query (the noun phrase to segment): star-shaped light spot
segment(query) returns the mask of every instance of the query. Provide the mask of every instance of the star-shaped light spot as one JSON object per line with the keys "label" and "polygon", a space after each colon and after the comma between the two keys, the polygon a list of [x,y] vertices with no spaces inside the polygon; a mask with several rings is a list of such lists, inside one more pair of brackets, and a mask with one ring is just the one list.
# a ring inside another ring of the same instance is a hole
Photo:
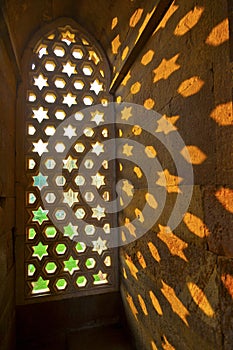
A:
{"label": "star-shaped light spot", "polygon": [[34,110],[33,108],[32,112],[33,110],[33,115],[32,117],[38,120],[39,124],[40,123],[45,119],[49,119],[48,114],[47,116],[48,109],[44,109],[43,107],[39,107],[36,111],[36,109]]}
{"label": "star-shaped light spot", "polygon": [[153,70],[154,75],[155,74],[153,82],[155,83],[162,79],[165,80],[169,78],[171,74],[173,74],[176,70],[180,69],[180,65],[176,63],[177,60],[179,56],[179,54],[177,54],[169,60],[165,60],[167,59],[163,58],[160,64],[157,68]]}
{"label": "star-shaped light spot", "polygon": [[104,250],[107,250],[106,241],[107,240],[102,240],[101,237],[97,237],[99,238],[95,241],[92,241],[93,245],[93,249],[91,250],[98,252],[99,255],[101,255]]}
{"label": "star-shaped light spot", "polygon": [[124,120],[128,120],[131,116],[132,118],[132,112],[131,114],[132,108],[133,107],[124,107],[124,108],[121,112],[121,116],[122,114],[121,119]]}
{"label": "star-shaped light spot", "polygon": [[71,61],[68,61],[67,63],[63,65],[63,69],[62,72],[67,74],[69,77],[73,74],[77,74],[77,72],[75,68],[76,68],[76,66],[74,63],[73,65]]}
{"label": "star-shaped light spot", "polygon": [[159,176],[159,178],[156,183],[157,185],[161,186],[166,187],[168,193],[177,192],[175,193],[180,193],[181,191],[179,188],[179,184],[183,179],[180,177],[173,175],[170,174],[167,168],[165,170],[161,172],[157,172]]}
{"label": "star-shaped light spot", "polygon": [[132,152],[133,146],[131,146],[127,144],[126,143],[123,147],[123,149],[122,153],[126,155],[127,156],[131,156],[132,154]]}
{"label": "star-shaped light spot", "polygon": [[99,206],[101,205],[97,205],[97,207],[92,209],[93,215],[92,213],[92,217],[97,219],[98,221],[102,218],[106,216],[105,213],[105,208],[101,207]]}
{"label": "star-shaped light spot", "polygon": [[40,207],[36,211],[32,211],[34,216],[32,220],[32,221],[36,221],[41,225],[43,222],[48,220],[47,213],[48,215],[49,210],[43,210],[40,205]]}
{"label": "star-shaped light spot", "polygon": [[98,173],[94,176],[90,176],[92,177],[92,185],[96,186],[98,189],[103,185],[105,185],[104,179],[105,177]]}
{"label": "star-shaped light spot", "polygon": [[68,29],[67,31],[62,33],[62,37],[61,41],[65,42],[68,46],[72,43],[75,43],[75,34],[71,33]]}
{"label": "star-shaped light spot", "polygon": [[37,246],[33,246],[33,248],[34,252],[32,256],[34,256],[38,258],[40,260],[42,260],[43,257],[48,255],[47,251],[48,245],[43,245],[40,241],[39,244]]}
{"label": "star-shaped light spot", "polygon": [[78,192],[73,192],[72,188],[71,190],[70,188],[68,192],[63,192],[64,198],[63,202],[68,204],[71,208],[73,204],[79,202],[78,197]]}
{"label": "star-shaped light spot", "polygon": [[70,107],[75,104],[77,104],[76,100],[76,96],[71,93],[67,93],[67,95],[63,95],[63,104],[66,104]]}
{"label": "star-shaped light spot", "polygon": [[47,180],[48,176],[45,176],[39,172],[40,173],[36,176],[33,176],[34,181],[33,186],[35,186],[39,188],[40,191],[43,187],[48,186]]}
{"label": "star-shaped light spot", "polygon": [[133,196],[133,192],[134,186],[127,180],[123,180],[123,185],[122,189],[127,195],[127,196],[131,197],[129,196]]}
{"label": "star-shaped light spot", "polygon": [[64,226],[64,236],[66,236],[70,238],[71,239],[73,239],[73,237],[78,235],[77,228],[78,230],[78,226],[75,226],[71,223],[70,223],[66,226]]}
{"label": "star-shaped light spot", "polygon": [[92,116],[91,121],[93,121],[98,125],[102,122],[104,122],[104,113],[102,113],[97,110],[96,111],[91,113]]}
{"label": "star-shaped light spot", "polygon": [[47,292],[51,290],[48,288],[49,280],[45,280],[40,276],[37,281],[33,282],[31,282],[33,288],[32,293],[33,294],[45,292]]}
{"label": "star-shaped light spot", "polygon": [[76,128],[69,124],[67,127],[64,127],[64,133],[63,135],[68,137],[70,139],[73,137],[77,136],[76,132]]}
{"label": "star-shaped light spot", "polygon": [[92,153],[94,153],[98,156],[101,154],[99,153],[104,153],[104,149],[102,148],[105,146],[97,141],[95,144],[92,144]]}
{"label": "star-shaped light spot", "polygon": [[63,168],[69,170],[67,171],[72,172],[73,169],[77,169],[78,167],[76,163],[77,161],[78,160],[74,159],[69,155],[69,157],[65,160],[63,160],[64,165]]}
{"label": "star-shaped light spot", "polygon": [[104,84],[100,83],[97,79],[92,83],[91,84],[90,90],[95,92],[96,95],[98,95],[100,91],[103,91],[103,85]]}
{"label": "star-shaped light spot", "polygon": [[33,152],[37,152],[39,155],[40,157],[43,153],[48,152],[47,147],[48,143],[44,142],[40,139],[37,143],[33,143],[33,147],[34,146]]}
{"label": "star-shaped light spot", "polygon": [[174,124],[179,118],[179,116],[167,117],[164,114],[157,122],[158,126],[155,132],[162,132],[166,135],[171,132],[177,130],[177,129],[174,125]]}
{"label": "star-shaped light spot", "polygon": [[65,264],[64,271],[68,271],[70,274],[71,276],[75,271],[79,270],[78,264],[79,260],[75,260],[71,255],[69,259],[69,260],[64,261],[64,266]]}
{"label": "star-shaped light spot", "polygon": [[43,76],[43,74],[40,74],[38,77],[34,77],[34,85],[38,87],[40,91],[41,90],[44,89],[42,88],[48,86],[47,80],[49,79]]}

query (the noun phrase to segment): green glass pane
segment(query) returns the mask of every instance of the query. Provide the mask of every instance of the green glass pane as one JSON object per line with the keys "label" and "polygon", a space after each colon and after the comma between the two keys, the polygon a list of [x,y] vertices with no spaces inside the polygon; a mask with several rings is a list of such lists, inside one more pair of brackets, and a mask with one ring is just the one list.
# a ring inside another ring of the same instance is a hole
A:
{"label": "green glass pane", "polygon": [[36,237],[36,232],[34,228],[30,228],[29,231],[29,236],[28,234],[29,238],[30,239],[34,239],[35,235]]}
{"label": "green glass pane", "polygon": [[58,244],[56,248],[57,253],[60,254],[64,254],[66,250],[66,246],[63,244]]}
{"label": "green glass pane", "polygon": [[47,256],[48,255],[47,251],[48,245],[43,245],[40,241],[39,244],[37,246],[33,246],[33,250],[34,250],[33,256],[35,256],[39,258],[40,261],[43,257],[43,256]]}
{"label": "green glass pane", "polygon": [[28,276],[32,276],[36,270],[35,266],[33,264],[29,264],[28,267]]}
{"label": "green glass pane", "polygon": [[100,276],[98,274],[94,274],[93,277],[94,277],[94,281],[97,282],[101,281]]}
{"label": "green glass pane", "polygon": [[52,238],[55,237],[55,236],[57,232],[55,228],[51,226],[50,226],[46,228],[45,233],[48,238]]}
{"label": "green glass pane", "polygon": [[66,280],[64,279],[59,279],[56,284],[57,287],[61,289],[65,288],[65,287],[67,284]]}
{"label": "green glass pane", "polygon": [[49,291],[48,285],[49,281],[47,280],[42,280],[44,279],[40,276],[38,280],[36,282],[32,282],[33,289],[32,292],[34,294],[39,293],[43,293]]}
{"label": "green glass pane", "polygon": [[65,265],[64,271],[67,271],[71,274],[73,274],[74,271],[79,269],[78,266],[78,260],[73,259],[72,255],[69,259],[70,260],[64,261],[64,265]]}
{"label": "green glass pane", "polygon": [[55,272],[55,271],[57,267],[55,263],[53,262],[49,262],[48,264],[47,262],[46,268],[45,268],[48,273],[52,273]]}
{"label": "green glass pane", "polygon": [[37,221],[41,225],[43,222],[44,221],[48,220],[47,213],[48,215],[48,210],[43,210],[40,206],[39,209],[37,211],[33,211],[33,216],[34,214],[33,221]]}

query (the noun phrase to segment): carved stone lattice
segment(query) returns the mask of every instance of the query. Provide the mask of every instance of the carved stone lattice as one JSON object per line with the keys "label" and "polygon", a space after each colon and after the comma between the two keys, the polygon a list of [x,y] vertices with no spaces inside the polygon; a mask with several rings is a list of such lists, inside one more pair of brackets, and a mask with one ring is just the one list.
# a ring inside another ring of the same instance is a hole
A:
{"label": "carved stone lattice", "polygon": [[[114,127],[101,126],[101,120],[107,116],[98,115],[98,109],[90,116],[96,123],[96,128],[86,127],[81,138],[77,141],[75,138],[76,132],[74,124],[64,128],[64,137],[75,139],[73,146],[64,157],[62,175],[56,176],[56,160],[49,156],[41,166],[41,157],[47,152],[48,140],[55,132],[58,126],[70,116],[91,105],[101,104],[103,107],[111,101],[111,96],[107,93],[109,79],[106,67],[106,62],[101,53],[86,36],[77,29],[67,26],[59,27],[43,37],[34,49],[30,65],[26,100],[26,131],[27,135],[25,144],[27,185],[26,190],[25,225],[25,260],[26,298],[42,296],[85,294],[99,292],[106,289],[116,289],[116,268],[113,263],[116,259],[116,251],[108,248],[108,241],[109,229],[113,223],[113,218],[104,213],[97,204],[93,210],[87,205],[95,200],[91,186],[95,186],[103,200],[108,201],[113,200],[113,185],[114,164],[106,161],[92,179],[90,189],[82,196],[79,189],[85,181],[85,175],[78,175],[77,171],[81,158],[93,148],[93,158],[87,159],[85,165],[88,170],[93,166],[94,156],[104,151],[101,141],[114,137]],[[57,198],[54,192],[48,190],[45,196],[46,209],[41,198],[41,190],[45,191],[48,186],[47,176],[43,172],[43,168],[54,174],[55,185],[63,187],[64,195],[63,200]],[[84,217],[87,223],[84,232],[88,237],[92,236],[93,247],[87,246],[85,242],[79,240],[79,232],[78,221]],[[73,208],[78,222],[69,222],[66,213],[68,208]],[[63,140],[58,140],[55,148],[57,153],[62,153],[65,146]],[[58,229],[53,223],[51,215],[62,222],[62,229]],[[96,225],[103,228],[103,233],[101,237],[96,236],[95,229]]]}

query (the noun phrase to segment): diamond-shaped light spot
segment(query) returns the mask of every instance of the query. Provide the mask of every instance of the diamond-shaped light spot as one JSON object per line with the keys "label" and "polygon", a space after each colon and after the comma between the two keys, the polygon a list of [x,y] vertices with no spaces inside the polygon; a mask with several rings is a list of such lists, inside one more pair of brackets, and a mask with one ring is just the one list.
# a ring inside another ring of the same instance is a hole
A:
{"label": "diamond-shaped light spot", "polygon": [[73,192],[72,188],[71,190],[70,188],[68,192],[63,192],[64,199],[63,202],[68,204],[71,208],[73,205],[73,204],[79,202],[78,197],[78,192]]}
{"label": "diamond-shaped light spot", "polygon": [[77,121],[79,121],[83,120],[84,116],[83,113],[79,112],[76,112],[74,116]]}
{"label": "diamond-shaped light spot", "polygon": [[51,274],[55,272],[57,268],[57,265],[53,262],[48,262],[45,267],[46,272],[49,274]]}
{"label": "diamond-shaped light spot", "polygon": [[83,132],[85,136],[90,137],[92,137],[94,133],[93,129],[88,127],[86,128],[85,128]]}
{"label": "diamond-shaped light spot", "polygon": [[61,142],[60,142],[56,144],[55,149],[57,152],[57,153],[61,153],[64,152],[65,148],[65,145]]}
{"label": "diamond-shaped light spot", "polygon": [[92,169],[94,165],[93,161],[91,159],[87,159],[86,161],[85,159],[84,165],[86,169]]}
{"label": "diamond-shaped light spot", "polygon": [[36,200],[36,196],[32,193],[29,193],[28,196],[28,203],[30,204],[34,204]]}
{"label": "diamond-shaped light spot", "polygon": [[31,282],[33,288],[32,290],[32,294],[36,294],[45,293],[50,291],[49,287],[48,289],[49,280],[45,280],[40,276],[37,281],[33,282]]}
{"label": "diamond-shaped light spot", "polygon": [[63,135],[68,137],[70,139],[73,137],[77,136],[76,131],[76,127],[73,127],[73,126],[69,124],[68,126],[63,128],[64,129],[64,133]]}
{"label": "diamond-shaped light spot", "polygon": [[54,83],[56,87],[61,89],[65,87],[66,83],[64,79],[60,78],[57,78],[54,82]]}
{"label": "diamond-shaped light spot", "polygon": [[45,69],[48,71],[50,71],[50,72],[55,70],[56,64],[52,61],[46,61],[45,65]]}
{"label": "diamond-shaped light spot", "polygon": [[102,153],[104,153],[104,145],[100,143],[97,141],[96,143],[91,145],[93,149],[92,148],[92,153],[94,153],[98,156]]}
{"label": "diamond-shaped light spot", "polygon": [[93,225],[86,225],[85,228],[85,233],[88,235],[94,235],[95,231],[95,226]]}
{"label": "diamond-shaped light spot", "polygon": [[68,30],[65,31],[67,32],[62,32],[62,36],[61,41],[65,42],[68,46],[72,43],[75,43],[75,34],[72,33]]}
{"label": "diamond-shaped light spot", "polygon": [[85,200],[88,202],[92,202],[94,198],[94,196],[92,192],[86,192],[84,196]]}
{"label": "diamond-shaped light spot", "polygon": [[71,223],[70,223],[66,226],[64,226],[64,236],[66,236],[70,238],[71,239],[73,239],[73,237],[78,235],[78,230],[77,232],[78,226],[75,226]]}
{"label": "diamond-shaped light spot", "polygon": [[57,176],[55,181],[56,181],[57,186],[64,186],[66,182],[66,180],[64,176]]}
{"label": "diamond-shaped light spot", "polygon": [[74,86],[76,90],[82,90],[84,86],[84,84],[81,80],[77,80],[74,82]]}
{"label": "diamond-shaped light spot", "polygon": [[73,57],[77,59],[82,59],[83,55],[83,53],[81,49],[74,49],[72,53]]}
{"label": "diamond-shaped light spot", "polygon": [[103,91],[103,85],[104,84],[100,83],[97,79],[92,83],[91,84],[90,90],[95,92],[96,95],[98,95],[100,91]]}
{"label": "diamond-shaped light spot", "polygon": [[76,145],[74,147],[77,153],[82,153],[84,151],[85,147],[82,143],[76,143]]}
{"label": "diamond-shaped light spot", "polygon": [[33,265],[35,264],[28,264],[28,276],[31,276],[29,277],[33,276],[36,270],[35,266]]}
{"label": "diamond-shaped light spot", "polygon": [[102,218],[106,216],[105,213],[105,208],[101,207],[98,204],[97,207],[92,209],[93,215],[92,213],[92,217],[97,219],[98,221]]}
{"label": "diamond-shaped light spot", "polygon": [[91,112],[91,121],[93,121],[97,124],[95,125],[99,125],[102,122],[104,122],[104,113],[102,113],[97,110],[95,112]]}
{"label": "diamond-shaped light spot", "polygon": [[80,253],[84,252],[86,250],[86,246],[85,243],[81,242],[79,242],[75,245],[77,246],[75,247],[77,252]]}
{"label": "diamond-shaped light spot", "polygon": [[45,119],[49,119],[48,114],[47,116],[48,109],[44,109],[43,107],[39,107],[36,111],[36,109],[31,110],[33,111],[33,116],[32,116],[33,118],[38,120],[39,124],[40,123]]}
{"label": "diamond-shaped light spot", "polygon": [[107,276],[107,274],[102,272],[101,270],[97,273],[99,274],[95,274],[93,275],[94,279],[94,285],[104,284],[108,283]]}
{"label": "diamond-shaped light spot", "polygon": [[57,211],[56,209],[55,215],[56,219],[60,221],[65,219],[66,215],[65,211],[62,209],[58,209]]}
{"label": "diamond-shaped light spot", "polygon": [[56,118],[59,120],[64,120],[65,116],[66,118],[66,114],[62,109],[61,111],[60,109],[56,111],[55,114]]}
{"label": "diamond-shaped light spot", "polygon": [[47,159],[45,163],[45,167],[48,169],[54,169],[54,168],[56,164],[54,160],[49,158],[50,159]]}
{"label": "diamond-shaped light spot", "polygon": [[33,125],[29,125],[28,128],[28,135],[34,135],[36,131],[35,127]]}
{"label": "diamond-shaped light spot", "polygon": [[70,256],[69,260],[64,261],[64,271],[66,271],[70,273],[71,276],[75,271],[79,270],[78,263],[79,261],[72,258],[74,257]]}
{"label": "diamond-shaped light spot", "polygon": [[62,255],[65,253],[67,248],[65,244],[61,243],[60,243],[56,246],[56,250],[57,254]]}
{"label": "diamond-shaped light spot", "polygon": [[55,55],[58,57],[63,57],[65,55],[65,51],[63,47],[59,46],[55,46],[54,51]]}
{"label": "diamond-shaped light spot", "polygon": [[45,96],[45,101],[49,103],[54,103],[56,99],[56,95],[52,93],[47,93]]}
{"label": "diamond-shaped light spot", "polygon": [[70,62],[69,60],[67,63],[63,65],[63,69],[62,72],[67,74],[69,77],[73,74],[77,74],[77,72],[75,68],[76,68],[76,64],[72,64],[71,60]]}
{"label": "diamond-shaped light spot", "polygon": [[45,230],[45,234],[47,238],[54,238],[56,236],[57,232],[58,231],[54,228],[56,227],[50,226],[48,226]]}
{"label": "diamond-shaped light spot", "polygon": [[78,219],[83,219],[86,213],[85,212],[83,208],[78,208],[75,213],[75,214]]}
{"label": "diamond-shaped light spot", "polygon": [[48,210],[43,210],[40,205],[40,207],[36,211],[32,211],[33,213],[33,217],[32,221],[36,221],[41,225],[43,222],[48,220],[47,213],[48,215]]}
{"label": "diamond-shaped light spot", "polygon": [[43,74],[41,74],[37,77],[34,77],[34,85],[38,87],[39,91],[40,90],[44,89],[42,88],[48,86],[47,80],[49,79],[45,77],[44,78]]}
{"label": "diamond-shaped light spot", "polygon": [[55,134],[56,130],[54,126],[47,126],[44,131],[46,132],[44,133],[48,136],[53,136]]}
{"label": "diamond-shaped light spot", "polygon": [[33,186],[40,188],[39,189],[40,191],[43,187],[48,186],[47,181],[48,176],[45,176],[41,173],[40,172],[37,176],[33,176],[34,181]]}
{"label": "diamond-shaped light spot", "polygon": [[47,251],[48,245],[43,245],[40,241],[37,246],[33,246],[34,254],[33,252],[32,256],[36,257],[40,260],[42,260],[43,257],[48,255]]}
{"label": "diamond-shaped light spot", "polygon": [[55,202],[56,198],[55,194],[53,193],[47,193],[45,199],[47,203],[51,204]]}
{"label": "diamond-shaped light spot", "polygon": [[111,257],[110,256],[106,256],[105,261],[104,259],[104,263],[107,267],[111,266]]}
{"label": "diamond-shaped light spot", "polygon": [[107,240],[102,240],[100,236],[96,241],[92,241],[93,245],[93,249],[91,250],[98,252],[99,255],[101,255],[104,250],[107,250],[106,241]]}
{"label": "diamond-shaped light spot", "polygon": [[91,176],[92,178],[92,185],[96,186],[98,189],[103,185],[105,185],[104,178],[106,178],[99,173],[98,172],[95,176]]}
{"label": "diamond-shaped light spot", "polygon": [[85,276],[79,276],[76,281],[76,283],[78,286],[79,287],[85,287],[87,283],[87,280]]}
{"label": "diamond-shaped light spot", "polygon": [[40,139],[38,142],[34,143],[33,142],[34,149],[31,151],[36,152],[39,154],[40,157],[43,153],[48,152],[47,147],[48,143],[44,142]]}
{"label": "diamond-shaped light spot", "polygon": [[70,108],[73,105],[77,104],[76,100],[76,96],[71,93],[66,94],[68,95],[63,95],[63,104],[67,104]]}
{"label": "diamond-shaped light spot", "polygon": [[91,269],[95,267],[96,263],[95,259],[91,258],[88,258],[85,263],[86,267],[89,269]]}
{"label": "diamond-shaped light spot", "polygon": [[93,71],[92,67],[88,65],[85,65],[83,68],[83,73],[87,76],[91,76]]}
{"label": "diamond-shaped light spot", "polygon": [[85,96],[83,99],[84,104],[87,106],[89,106],[93,104],[93,98],[90,96]]}
{"label": "diamond-shaped light spot", "polygon": [[85,179],[82,175],[78,175],[77,177],[76,175],[75,182],[77,185],[77,186],[81,186],[85,183]]}
{"label": "diamond-shaped light spot", "polygon": [[64,290],[66,288],[67,284],[66,280],[63,278],[62,279],[58,279],[56,283],[56,288],[59,290]]}

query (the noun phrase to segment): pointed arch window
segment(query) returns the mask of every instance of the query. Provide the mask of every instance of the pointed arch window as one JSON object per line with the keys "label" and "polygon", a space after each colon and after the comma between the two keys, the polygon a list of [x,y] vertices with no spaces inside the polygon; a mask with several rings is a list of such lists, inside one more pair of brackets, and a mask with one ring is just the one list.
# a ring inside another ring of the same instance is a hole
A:
{"label": "pointed arch window", "polygon": [[[107,60],[98,44],[74,23],[68,25],[58,24],[30,46],[24,58],[24,78],[19,95],[19,115],[23,115],[25,123],[19,122],[18,147],[24,150],[18,158],[18,165],[21,170],[19,175],[18,198],[24,198],[24,206],[19,199],[17,208],[18,234],[17,240],[18,260],[17,285],[19,301],[36,297],[58,297],[98,293],[117,289],[117,251],[108,247],[109,231],[114,219],[104,212],[96,202],[95,210],[90,210],[87,204],[95,200],[92,190],[92,186],[96,187],[101,197],[106,201],[113,199],[114,166],[112,162],[104,161],[90,186],[90,190],[81,195],[80,188],[85,181],[85,174],[79,175],[78,171],[82,158],[92,148],[96,147],[96,153],[89,157],[85,165],[86,169],[91,168],[95,161],[95,155],[105,150],[101,146],[101,142],[114,136],[113,126],[100,126],[105,114],[94,108],[97,104],[103,109],[113,99],[108,91],[110,80],[110,72]],[[73,114],[81,119],[82,109],[93,106],[92,113],[81,138],[76,139],[77,132],[76,125],[68,124],[63,128],[64,133],[55,146],[55,153],[64,154],[62,174],[57,175],[56,160],[48,152],[49,139],[55,134],[58,127]],[[49,186],[47,172],[53,175],[54,184],[63,189],[63,195],[59,199]],[[71,148],[65,152],[65,138],[74,140]],[[80,236],[79,220],[84,217],[87,225],[83,228]],[[94,245],[89,247],[80,237],[86,235]],[[98,237],[95,232],[95,225],[101,226],[103,234]],[[70,220],[69,208],[75,213],[76,221]],[[60,223],[58,228],[54,225],[53,218]],[[42,190],[44,196],[42,201],[41,194]],[[92,127],[95,120],[96,128]],[[24,169],[22,166],[24,158]]]}

